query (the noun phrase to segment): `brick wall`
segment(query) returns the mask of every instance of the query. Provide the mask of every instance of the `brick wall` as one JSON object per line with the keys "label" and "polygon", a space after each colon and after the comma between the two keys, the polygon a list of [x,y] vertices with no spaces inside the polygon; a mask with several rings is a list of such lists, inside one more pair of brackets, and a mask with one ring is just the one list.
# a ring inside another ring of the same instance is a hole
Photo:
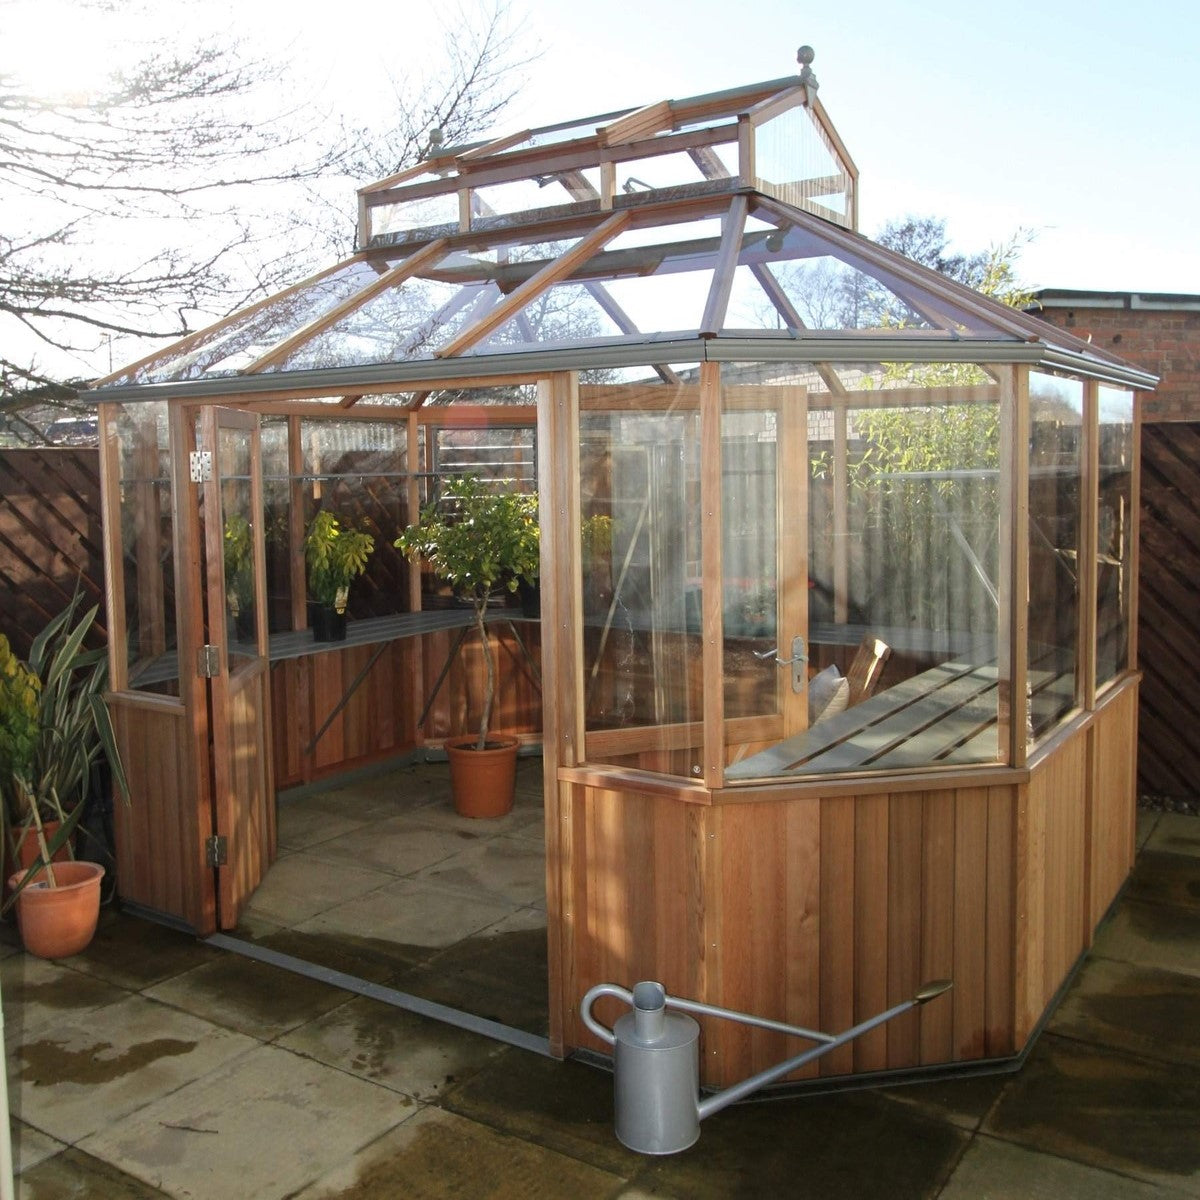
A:
{"label": "brick wall", "polygon": [[[1162,377],[1157,391],[1141,395],[1141,413],[1145,422],[1180,421],[1200,421],[1200,304],[1197,297],[1180,297],[1179,308],[1171,308],[1165,299],[1148,308],[1134,307],[1136,296],[1123,296],[1126,307],[1089,306],[1088,297],[1080,297],[1077,305],[1049,294],[1038,316],[1124,358],[1135,364]],[[1113,294],[1113,301],[1122,298],[1119,294]]]}

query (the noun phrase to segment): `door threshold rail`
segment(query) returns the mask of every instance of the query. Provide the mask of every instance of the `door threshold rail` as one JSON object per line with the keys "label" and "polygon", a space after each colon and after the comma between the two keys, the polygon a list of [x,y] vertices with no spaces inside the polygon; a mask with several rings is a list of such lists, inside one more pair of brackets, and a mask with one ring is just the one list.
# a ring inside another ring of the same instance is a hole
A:
{"label": "door threshold rail", "polygon": [[318,964],[225,933],[216,933],[200,940],[206,944],[303,976],[484,1037],[547,1057],[553,1057],[547,1038],[482,1017]]}

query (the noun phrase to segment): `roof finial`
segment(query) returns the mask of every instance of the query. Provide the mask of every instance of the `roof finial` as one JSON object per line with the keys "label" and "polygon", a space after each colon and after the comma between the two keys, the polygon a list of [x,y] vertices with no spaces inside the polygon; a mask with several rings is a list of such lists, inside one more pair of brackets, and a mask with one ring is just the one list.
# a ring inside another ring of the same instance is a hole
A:
{"label": "roof finial", "polygon": [[801,45],[797,52],[797,61],[801,67],[799,78],[801,85],[807,89],[807,101],[811,104],[819,87],[818,82],[812,70],[811,65],[815,57],[815,52],[810,45]]}
{"label": "roof finial", "polygon": [[430,130],[428,136],[428,143],[425,151],[423,155],[424,158],[431,158],[437,155],[443,143],[444,135],[440,126],[433,126]]}

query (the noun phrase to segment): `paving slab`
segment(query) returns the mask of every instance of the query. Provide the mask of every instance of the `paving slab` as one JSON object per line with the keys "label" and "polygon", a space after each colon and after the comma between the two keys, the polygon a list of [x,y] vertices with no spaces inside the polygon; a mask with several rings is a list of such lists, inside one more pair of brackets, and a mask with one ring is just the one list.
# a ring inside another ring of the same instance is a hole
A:
{"label": "paving slab", "polygon": [[1125,1050],[1144,1057],[1200,1066],[1200,977],[1155,969],[1109,959],[1089,958],[1048,1024],[1050,1032],[1082,1042]]}
{"label": "paving slab", "polygon": [[406,1200],[563,1200],[608,1200],[623,1182],[619,1177],[543,1147],[508,1136],[493,1129],[437,1109],[424,1109],[361,1153],[301,1193],[298,1200],[395,1200],[401,1196]]}
{"label": "paving slab", "polygon": [[417,1111],[414,1103],[396,1093],[274,1046],[260,1046],[87,1139],[80,1148],[173,1195],[191,1200],[229,1200],[240,1197],[269,1200],[290,1196]]}
{"label": "paving slab", "polygon": [[1193,1196],[1200,1196],[1200,1071],[1085,1046],[1050,1035],[1043,1035],[1020,1074],[1006,1090],[983,1124],[984,1133],[1056,1156],[1172,1188]]}
{"label": "paving slab", "polygon": [[679,1155],[644,1159],[645,1166],[632,1182],[639,1192],[625,1192],[682,1200],[759,1200],[766,1197],[786,1197],[790,1200],[859,1200],[876,1197],[892,1200],[925,1200],[936,1196],[957,1163],[969,1138],[966,1132],[866,1093],[842,1093],[795,1100],[741,1105],[719,1112],[702,1123],[699,1141]]}
{"label": "paving slab", "polygon": [[1146,843],[1147,850],[1200,857],[1200,818],[1179,813],[1162,813]]}
{"label": "paving slab", "polygon": [[191,934],[109,908],[102,914],[95,938],[84,951],[68,960],[70,966],[131,990],[140,990],[215,959],[220,952],[208,946]]}
{"label": "paving slab", "polygon": [[545,906],[546,867],[543,847],[527,839],[500,835],[458,849],[442,861],[421,871],[419,877],[447,890],[468,896],[528,907]]}
{"label": "paving slab", "polygon": [[935,1119],[946,1120],[963,1129],[973,1131],[978,1129],[986,1115],[1013,1077],[1013,1073],[997,1073],[957,1079],[937,1079],[879,1090],[878,1095],[896,1103],[912,1107]]}
{"label": "paving slab", "polygon": [[23,953],[0,961],[0,997],[3,1003],[5,1041],[9,1044],[29,1038],[42,1028],[56,1025],[64,1019],[118,1002],[130,994],[127,990],[92,975],[75,970],[67,963],[73,960],[50,961]]}
{"label": "paving slab", "polygon": [[613,1079],[608,1073],[576,1062],[558,1062],[508,1047],[471,1078],[449,1090],[435,1103],[449,1111],[579,1160],[616,1175],[630,1178],[645,1165],[643,1158],[619,1145],[613,1132]]}
{"label": "paving slab", "polygon": [[39,1164],[22,1175],[17,1181],[18,1200],[129,1200],[160,1200],[168,1194],[145,1182],[127,1174],[111,1164],[76,1149],[70,1149]]}
{"label": "paving slab", "polygon": [[442,828],[421,824],[405,815],[358,828],[336,838],[314,845],[307,851],[308,855],[332,864],[347,864],[360,868],[367,868],[394,877],[408,876],[453,856],[478,839],[493,837],[497,831],[478,827],[468,830]]}
{"label": "paving slab", "polygon": [[1128,899],[1163,904],[1200,913],[1200,856],[1147,850],[1139,855],[1129,879],[1125,894]]}
{"label": "paving slab", "polygon": [[499,1042],[360,996],[281,1037],[276,1044],[419,1100],[431,1100],[476,1073],[503,1049]]}
{"label": "paving slab", "polygon": [[238,955],[225,953],[216,960],[147,990],[146,995],[224,1027],[263,1041],[268,1041],[346,1002],[349,993],[339,988]]}
{"label": "paving slab", "polygon": [[540,1035],[547,1034],[549,1021],[547,987],[547,935],[545,913],[523,908],[507,918],[431,956],[428,963],[398,975],[393,983],[399,988],[446,1005]]}
{"label": "paving slab", "polygon": [[386,886],[327,910],[296,927],[301,931],[329,937],[358,939],[373,945],[378,953],[387,954],[400,966],[410,966],[427,959],[432,951],[450,946],[494,924],[515,912],[518,906],[466,897],[421,880],[397,880]]}
{"label": "paving slab", "polygon": [[246,918],[264,920],[278,926],[295,926],[333,906],[382,887],[391,881],[391,875],[341,859],[332,862],[309,851],[299,851],[276,860],[252,897],[246,909]]}
{"label": "paving slab", "polygon": [[10,1109],[23,1121],[70,1145],[101,1129],[126,1121],[130,1114],[254,1048],[257,1042],[136,994],[114,1004],[80,1013],[62,1013],[58,1022],[9,1049]]}
{"label": "paving slab", "polygon": [[67,1148],[65,1144],[15,1118],[10,1118],[10,1139],[15,1173],[19,1174],[30,1169],[39,1163],[62,1152]]}
{"label": "paving slab", "polygon": [[981,1136],[973,1141],[938,1200],[1050,1200],[1167,1200],[1168,1196],[1181,1194],[1119,1174],[1072,1162]]}
{"label": "paving slab", "polygon": [[1139,809],[1137,813],[1135,843],[1139,850],[1143,848],[1156,827],[1161,815],[1157,810]]}
{"label": "paving slab", "polygon": [[1122,902],[1114,914],[1100,926],[1092,948],[1092,955],[1187,974],[1200,975],[1200,913],[1130,899]]}
{"label": "paving slab", "polygon": [[349,805],[345,812],[331,812],[326,808],[313,807],[302,801],[279,803],[277,812],[278,844],[281,850],[304,849],[316,844],[336,838],[370,823],[371,818],[355,811]]}

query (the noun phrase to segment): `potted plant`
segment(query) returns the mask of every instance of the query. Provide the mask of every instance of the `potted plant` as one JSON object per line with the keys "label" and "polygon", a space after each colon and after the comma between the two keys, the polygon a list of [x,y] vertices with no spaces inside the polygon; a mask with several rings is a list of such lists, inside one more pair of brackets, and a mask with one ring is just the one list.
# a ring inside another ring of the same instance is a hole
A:
{"label": "potted plant", "polygon": [[439,498],[422,509],[418,522],[408,527],[394,543],[411,560],[423,559],[457,594],[471,603],[487,671],[478,733],[468,737],[446,741],[456,810],[467,816],[501,816],[512,808],[518,739],[489,736],[496,677],[494,653],[486,630],[485,615],[492,597],[500,590],[517,591],[521,582],[535,579],[539,568],[539,536],[536,495],[495,492],[476,476],[467,475],[445,482]]}
{"label": "potted plant", "polygon": [[367,562],[374,549],[374,537],[363,531],[343,527],[333,512],[324,509],[317,512],[306,531],[304,545],[310,604],[310,621],[315,641],[344,641],[346,631],[345,616],[350,585],[353,579],[365,571]]}
{"label": "potted plant", "polygon": [[224,575],[228,610],[234,620],[236,636],[239,641],[250,642],[255,639],[253,603],[253,539],[252,528],[248,520],[235,512],[227,517],[224,529]]}
{"label": "potted plant", "polygon": [[[12,891],[3,908],[16,904],[22,936],[28,951],[46,957],[62,957],[83,950],[95,932],[104,867],[97,863],[70,861],[72,838],[82,817],[96,767],[106,759],[121,795],[128,800],[127,782],[103,695],[108,680],[106,651],[82,649],[99,609],[97,605],[78,616],[83,597],[77,592],[68,607],[50,622],[33,643],[28,664],[16,659],[6,638],[0,635],[0,817],[10,864],[20,868],[7,880]],[[55,861],[65,853],[69,861]]]}

